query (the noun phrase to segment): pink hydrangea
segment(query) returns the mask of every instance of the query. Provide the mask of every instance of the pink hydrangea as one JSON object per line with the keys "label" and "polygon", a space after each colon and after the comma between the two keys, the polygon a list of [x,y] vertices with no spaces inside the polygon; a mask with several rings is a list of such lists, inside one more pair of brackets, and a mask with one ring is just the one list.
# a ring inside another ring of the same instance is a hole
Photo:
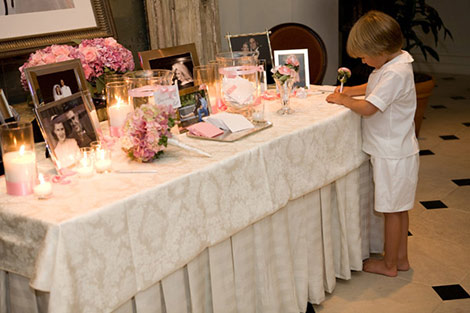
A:
{"label": "pink hydrangea", "polygon": [[28,59],[19,69],[21,76],[21,83],[24,89],[28,91],[28,87],[24,70],[25,68],[60,62],[69,60],[77,58],[78,54],[75,48],[71,46],[65,45],[53,45],[42,49],[38,50],[30,55]]}
{"label": "pink hydrangea", "polygon": [[78,58],[81,60],[82,65],[86,79],[91,82],[102,76],[106,72],[114,72],[123,73],[134,70],[135,65],[132,54],[129,50],[125,48],[112,37],[106,38],[99,38],[84,40],[80,43],[78,47],[74,47],[66,45],[53,45],[37,51],[31,54],[27,62],[19,68],[21,75],[21,82],[25,90],[27,90],[27,82],[24,72],[24,68],[60,62]]}

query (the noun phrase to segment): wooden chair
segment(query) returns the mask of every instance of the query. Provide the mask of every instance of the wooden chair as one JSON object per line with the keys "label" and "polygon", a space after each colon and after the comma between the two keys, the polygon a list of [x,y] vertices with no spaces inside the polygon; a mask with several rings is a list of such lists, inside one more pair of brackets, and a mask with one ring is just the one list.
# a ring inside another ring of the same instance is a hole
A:
{"label": "wooden chair", "polygon": [[298,23],[284,23],[271,28],[270,41],[272,51],[276,50],[299,49],[308,49],[310,84],[321,84],[325,75],[327,62],[327,54],[325,46],[319,35],[309,27]]}

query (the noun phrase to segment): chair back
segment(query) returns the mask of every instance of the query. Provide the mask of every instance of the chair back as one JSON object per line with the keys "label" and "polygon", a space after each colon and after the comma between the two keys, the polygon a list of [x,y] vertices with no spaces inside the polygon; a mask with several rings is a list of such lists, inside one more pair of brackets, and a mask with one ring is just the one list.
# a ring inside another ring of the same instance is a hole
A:
{"label": "chair back", "polygon": [[272,50],[303,49],[308,49],[310,84],[321,84],[325,75],[327,62],[327,54],[325,46],[319,35],[309,27],[298,23],[284,23],[271,28],[270,41]]}

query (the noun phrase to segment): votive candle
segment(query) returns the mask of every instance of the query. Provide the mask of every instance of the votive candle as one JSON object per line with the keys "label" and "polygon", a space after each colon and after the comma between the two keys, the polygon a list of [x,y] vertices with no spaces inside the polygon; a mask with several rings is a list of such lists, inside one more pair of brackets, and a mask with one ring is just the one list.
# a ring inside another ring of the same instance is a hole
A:
{"label": "votive candle", "polygon": [[40,173],[38,177],[40,183],[33,187],[33,189],[35,196],[39,199],[44,199],[49,197],[52,193],[52,185],[50,182],[46,182],[44,178],[43,174]]}

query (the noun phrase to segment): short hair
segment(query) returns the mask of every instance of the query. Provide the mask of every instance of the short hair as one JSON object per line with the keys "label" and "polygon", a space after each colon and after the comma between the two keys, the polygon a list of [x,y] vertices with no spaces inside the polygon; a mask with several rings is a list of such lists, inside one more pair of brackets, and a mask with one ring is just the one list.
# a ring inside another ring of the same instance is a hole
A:
{"label": "short hair", "polygon": [[397,21],[390,16],[382,12],[373,10],[368,12],[364,15],[355,23],[350,32],[347,43],[347,53],[354,58],[366,56],[378,56],[384,53],[388,53],[391,54],[397,52],[402,48],[404,40],[400,27]]}

